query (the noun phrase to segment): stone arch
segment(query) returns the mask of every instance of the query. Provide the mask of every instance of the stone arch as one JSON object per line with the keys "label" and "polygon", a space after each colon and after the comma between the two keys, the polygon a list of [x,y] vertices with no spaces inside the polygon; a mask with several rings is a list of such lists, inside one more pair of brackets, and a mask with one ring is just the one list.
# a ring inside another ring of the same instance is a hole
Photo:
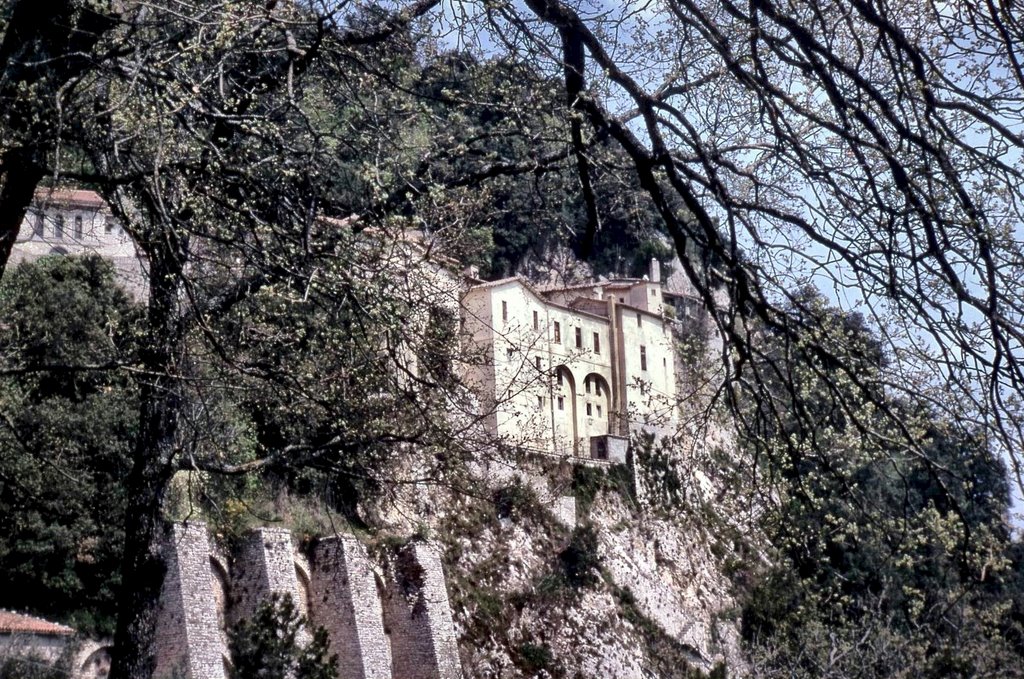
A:
{"label": "stone arch", "polygon": [[[376,568],[371,568],[378,599],[382,604],[387,601],[388,593],[384,579],[380,571]],[[381,616],[382,630],[390,645],[390,637],[392,632],[387,615],[385,611],[386,606],[381,605]]]}
{"label": "stone arch", "polygon": [[211,555],[210,560],[211,581],[216,611],[218,628],[222,642],[226,648],[227,642],[227,624],[230,601],[230,579],[228,569],[220,559]]}
{"label": "stone arch", "polygon": [[564,365],[558,365],[554,371],[554,377],[552,407],[552,422],[555,453],[561,453],[568,452],[573,455],[577,454],[579,436],[578,425],[576,381],[570,369]]}
{"label": "stone arch", "polygon": [[296,584],[298,601],[296,603],[301,614],[311,621],[313,617],[311,607],[311,580],[308,571],[302,563],[296,560],[294,566],[296,577]]}
{"label": "stone arch", "polygon": [[109,675],[110,670],[113,647],[109,645],[105,645],[95,649],[89,654],[79,666],[78,679],[103,679]]}

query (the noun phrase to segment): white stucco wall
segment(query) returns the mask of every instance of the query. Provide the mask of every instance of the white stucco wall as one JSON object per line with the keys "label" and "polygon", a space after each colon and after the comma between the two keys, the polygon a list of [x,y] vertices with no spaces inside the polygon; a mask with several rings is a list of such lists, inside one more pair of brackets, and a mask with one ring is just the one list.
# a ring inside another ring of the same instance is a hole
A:
{"label": "white stucco wall", "polygon": [[[541,296],[519,279],[508,279],[471,288],[463,298],[463,331],[468,346],[482,352],[489,351],[490,363],[468,372],[467,379],[493,407],[491,422],[495,433],[504,440],[536,450],[558,454],[589,456],[589,437],[620,431],[616,418],[627,413],[632,426],[660,427],[671,420],[676,389],[670,337],[660,316],[616,304],[618,328],[614,329],[608,305],[592,297],[589,287],[578,290],[590,300],[585,309],[571,308]],[[647,355],[646,370],[641,367],[639,349],[642,345]],[[641,294],[649,294],[649,284],[636,284]],[[567,299],[563,290],[550,294],[559,301]]]}

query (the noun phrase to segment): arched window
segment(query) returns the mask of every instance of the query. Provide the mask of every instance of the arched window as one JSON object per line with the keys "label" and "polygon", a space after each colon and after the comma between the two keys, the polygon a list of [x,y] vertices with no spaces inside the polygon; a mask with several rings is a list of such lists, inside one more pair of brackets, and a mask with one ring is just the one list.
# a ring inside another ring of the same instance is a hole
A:
{"label": "arched window", "polygon": [[83,236],[83,220],[80,215],[76,215],[74,219],[74,231],[73,231],[75,239],[81,239]]}
{"label": "arched window", "polygon": [[64,219],[63,215],[58,215],[54,217],[53,237],[56,239],[63,239],[64,235]]}
{"label": "arched window", "polygon": [[555,380],[552,386],[554,399],[553,419],[554,435],[554,453],[575,455],[577,451],[578,435],[577,408],[577,395],[575,379],[567,366],[561,365],[554,368]]}
{"label": "arched window", "polygon": [[611,393],[606,379],[598,373],[591,373],[586,376],[585,381],[586,387],[584,398],[586,416],[581,423],[580,435],[581,439],[587,440],[591,437],[604,435],[610,433],[611,424],[609,415],[611,411],[610,397]]}

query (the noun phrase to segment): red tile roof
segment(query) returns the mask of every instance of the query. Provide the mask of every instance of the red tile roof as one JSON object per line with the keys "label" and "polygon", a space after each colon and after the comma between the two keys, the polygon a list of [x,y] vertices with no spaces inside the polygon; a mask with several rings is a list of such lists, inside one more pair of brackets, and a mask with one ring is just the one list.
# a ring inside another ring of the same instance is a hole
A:
{"label": "red tile roof", "polygon": [[45,635],[65,636],[74,634],[74,630],[70,627],[32,616],[0,609],[0,634],[27,633]]}
{"label": "red tile roof", "polygon": [[39,188],[35,193],[35,202],[52,205],[72,205],[99,209],[105,207],[105,201],[96,193],[89,190],[50,188]]}

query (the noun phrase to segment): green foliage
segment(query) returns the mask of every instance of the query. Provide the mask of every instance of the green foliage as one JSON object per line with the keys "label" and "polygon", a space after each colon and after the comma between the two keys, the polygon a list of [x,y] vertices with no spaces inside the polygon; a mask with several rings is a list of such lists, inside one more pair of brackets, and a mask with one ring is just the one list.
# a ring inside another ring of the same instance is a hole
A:
{"label": "green foliage", "polygon": [[[434,118],[417,120],[418,129],[437,158],[430,178],[439,184],[458,183],[476,171],[483,175],[468,194],[449,190],[449,197],[458,197],[463,214],[436,221],[440,224],[466,221],[457,236],[443,226],[438,230],[448,241],[448,249],[465,262],[481,264],[485,276],[502,277],[526,271],[535,264],[543,267],[558,248],[580,255],[589,246],[589,262],[598,274],[617,273],[636,276],[645,273],[651,256],[668,261],[673,256],[658,215],[630,169],[631,159],[616,145],[602,140],[589,149],[594,187],[602,213],[601,227],[587,244],[585,209],[579,194],[577,167],[569,159],[551,163],[531,173],[487,173],[488,164],[557,155],[562,149],[566,123],[557,115],[564,105],[561,89],[554,81],[539,76],[531,64],[505,59],[481,59],[465,51],[452,51],[425,58],[420,68],[408,68],[402,74],[417,95],[435,103],[430,108]],[[428,189],[405,207],[424,215],[425,202],[437,203]]]}
{"label": "green foliage", "polygon": [[554,665],[554,657],[550,647],[545,643],[534,643],[529,640],[518,645],[515,650],[518,667],[528,674],[535,675],[544,670],[550,675]]}
{"label": "green foliage", "polygon": [[589,525],[581,525],[574,530],[569,543],[559,554],[559,560],[565,580],[573,589],[581,589],[591,587],[599,581],[601,560],[598,551],[598,537],[594,528]]}
{"label": "green foliage", "polygon": [[10,657],[0,661],[0,679],[67,679],[69,674],[68,669],[59,662],[55,663],[48,662],[40,657],[30,655],[25,657]]}
{"label": "green foliage", "polygon": [[632,444],[640,481],[645,490],[645,501],[655,511],[665,514],[676,512],[683,508],[686,498],[680,461],[672,449],[674,443],[671,438],[656,439],[653,435],[643,432],[633,438]]}
{"label": "green foliage", "polygon": [[[805,291],[800,303],[802,312],[817,317],[821,335],[816,341],[835,347],[835,365],[812,358],[800,344],[769,337],[786,360],[800,400],[783,388],[753,407],[774,409],[775,416],[753,410],[744,443],[768,461],[770,474],[780,479],[776,499],[764,514],[766,530],[777,552],[777,565],[749,582],[742,628],[764,676],[891,676],[893,666],[905,668],[916,676],[986,676],[998,664],[1020,667],[1023,656],[1019,571],[1005,521],[1008,499],[1005,470],[976,431],[958,423],[943,421],[927,404],[871,398],[865,393],[880,388],[886,362],[877,341],[858,316],[839,314]],[[879,409],[888,407],[920,442],[917,452],[893,444]],[[792,413],[796,408],[819,423],[815,430],[807,432],[779,413]],[[837,368],[843,361],[856,367],[852,374]],[[872,421],[874,431],[861,428]]]}
{"label": "green foliage", "polygon": [[[270,600],[259,606],[251,619],[243,621],[229,632],[229,646],[233,663],[231,670],[231,679],[336,679],[338,656],[329,654],[329,645],[326,631],[321,627],[310,630],[307,619],[299,613],[289,595],[281,596],[275,593]],[[307,644],[298,643],[303,630],[308,631],[311,638]]]}
{"label": "green foliage", "polygon": [[576,502],[578,516],[587,517],[593,504],[599,493],[604,492],[612,492],[620,495],[630,508],[638,508],[632,472],[628,465],[616,465],[606,468],[601,468],[580,464],[573,467],[572,489]]}
{"label": "green foliage", "polygon": [[7,584],[0,593],[0,606],[67,621],[87,632],[110,634],[115,606],[125,498],[122,480],[128,473],[137,420],[137,388],[122,365],[131,365],[137,340],[135,329],[140,311],[114,282],[111,265],[97,257],[73,258],[53,257],[8,271],[0,288],[0,368],[0,478],[0,569]]}
{"label": "green foliage", "polygon": [[536,495],[532,488],[519,482],[497,489],[492,496],[498,518],[507,518],[518,519],[525,515],[534,515],[539,509]]}

